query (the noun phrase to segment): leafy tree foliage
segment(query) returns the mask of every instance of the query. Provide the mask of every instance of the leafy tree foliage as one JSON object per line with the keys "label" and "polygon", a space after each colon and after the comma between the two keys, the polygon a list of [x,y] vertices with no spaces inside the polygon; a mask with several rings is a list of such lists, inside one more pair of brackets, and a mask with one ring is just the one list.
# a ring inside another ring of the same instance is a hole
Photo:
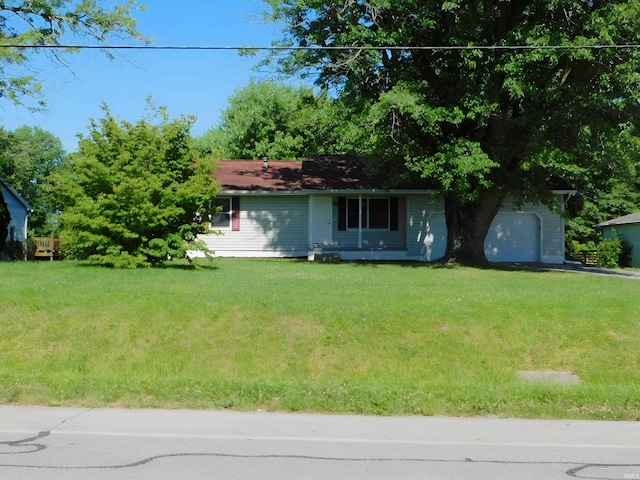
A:
{"label": "leafy tree foliage", "polygon": [[364,143],[358,140],[363,131],[349,110],[334,100],[324,91],[316,94],[312,88],[307,86],[296,87],[271,81],[257,82],[252,80],[248,85],[238,90],[229,100],[229,106],[223,111],[220,126],[213,128],[198,141],[203,153],[213,154],[219,158],[252,159],[267,157],[273,159],[295,159],[303,156],[354,152]]}
{"label": "leafy tree foliage", "polygon": [[[29,109],[40,109],[45,106],[41,97],[41,85],[33,74],[34,69],[17,69],[16,67],[29,66],[30,60],[41,53],[50,55],[53,61],[64,64],[64,58],[67,53],[73,53],[71,49],[44,50],[32,47],[44,45],[58,45],[71,39],[94,39],[100,44],[105,44],[114,39],[144,39],[136,29],[136,21],[131,13],[135,6],[136,0],[127,0],[122,3],[109,2],[111,8],[104,8],[105,0],[12,0],[0,2],[0,82],[0,97],[21,104],[26,96],[37,100]],[[15,73],[28,70],[29,74]],[[106,55],[112,55],[106,50]]]}
{"label": "leafy tree foliage", "polygon": [[[46,105],[42,97],[41,86],[35,74],[37,70],[30,65],[30,61],[39,54],[49,55],[53,62],[65,65],[65,55],[74,51],[70,49],[46,50],[32,47],[46,45],[58,45],[64,40],[79,38],[89,38],[95,40],[100,44],[106,44],[112,39],[144,39],[136,29],[136,19],[130,14],[135,7],[135,0],[127,0],[123,3],[112,3],[110,8],[104,8],[104,0],[10,0],[0,2],[0,98],[33,110],[41,110]],[[0,217],[0,235],[8,225],[8,221]],[[5,203],[0,191],[0,205]],[[35,221],[37,226],[40,219],[37,212]],[[32,103],[27,103],[26,99],[31,99]],[[111,56],[109,52],[105,50],[106,55]]]}
{"label": "leafy tree foliage", "polygon": [[196,235],[203,232],[209,204],[215,193],[215,187],[212,183],[213,162],[197,157],[189,132],[194,119],[190,117],[170,120],[163,108],[158,111],[160,122],[154,125],[148,118],[134,123],[116,120],[106,108],[105,118],[92,122],[89,136],[80,139],[78,152],[70,155],[59,170],[52,175],[55,196],[60,201],[62,213],[59,218],[60,232],[66,254],[76,259],[89,259],[105,265],[130,267],[147,266],[164,262],[169,258],[184,258],[187,250],[194,247]]}
{"label": "leafy tree foliage", "polygon": [[[598,223],[635,212],[640,211],[640,159],[640,140],[637,136],[632,139],[621,140],[616,147],[625,152],[612,151],[608,154],[606,159],[602,159],[601,165],[587,177],[589,181],[582,182],[579,193],[568,205],[570,217],[567,221],[569,228],[567,237],[569,241],[587,245],[593,248],[601,239],[601,232],[593,227]],[[620,161],[627,156],[634,157],[635,161],[630,162]]]}
{"label": "leafy tree foliage", "polygon": [[[581,189],[608,171],[613,160],[625,168],[635,160],[640,110],[640,50],[615,46],[635,44],[640,36],[640,1],[536,1],[453,0],[445,2],[402,0],[343,1],[269,0],[272,18],[287,24],[283,45],[343,48],[297,50],[273,60],[283,72],[313,75],[319,85],[339,91],[344,99],[369,102],[376,127],[375,148],[381,157],[396,158],[410,169],[437,183],[444,198],[448,232],[447,259],[470,264],[486,264],[483,244],[490,225],[505,198],[550,202],[549,180],[557,175]],[[443,47],[434,49],[419,49],[410,47]]]}
{"label": "leafy tree foliage", "polygon": [[622,177],[618,169],[608,177],[600,176],[597,184],[597,188],[587,189],[587,187],[578,195],[571,200],[568,205],[569,217],[567,221],[568,228],[567,241],[588,245],[592,248],[601,240],[601,232],[595,227],[598,223],[632,213],[640,211],[640,175],[636,174],[635,178],[628,178]]}
{"label": "leafy tree foliage", "polygon": [[9,182],[29,203],[33,207],[34,211],[29,220],[30,229],[36,237],[50,234],[53,226],[48,223],[49,217],[53,212],[43,189],[46,183],[48,175],[60,166],[64,153],[61,141],[53,134],[38,127],[23,126],[12,132],[8,132],[0,128],[0,176]]}

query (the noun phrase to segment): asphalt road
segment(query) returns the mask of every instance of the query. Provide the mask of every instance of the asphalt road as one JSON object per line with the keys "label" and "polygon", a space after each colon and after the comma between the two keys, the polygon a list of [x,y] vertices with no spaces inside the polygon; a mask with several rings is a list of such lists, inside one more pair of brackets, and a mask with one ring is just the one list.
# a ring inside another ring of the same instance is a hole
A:
{"label": "asphalt road", "polygon": [[450,479],[640,479],[640,422],[551,421],[478,418],[332,416],[311,414],[283,414],[258,412],[86,409],[1,406],[0,411],[0,480],[113,479],[272,479],[276,480],[339,479],[399,479],[403,480]]}

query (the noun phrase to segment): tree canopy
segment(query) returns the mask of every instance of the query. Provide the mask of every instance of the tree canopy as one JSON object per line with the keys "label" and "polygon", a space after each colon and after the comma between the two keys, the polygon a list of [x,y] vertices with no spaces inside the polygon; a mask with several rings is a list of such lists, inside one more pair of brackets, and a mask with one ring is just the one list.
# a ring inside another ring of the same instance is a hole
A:
{"label": "tree canopy", "polygon": [[135,123],[117,120],[107,111],[104,119],[92,122],[89,136],[80,139],[78,152],[69,155],[59,170],[52,175],[53,192],[60,203],[59,230],[66,256],[78,259],[88,259],[105,265],[130,267],[147,266],[164,262],[169,258],[184,258],[187,250],[196,246],[196,236],[204,231],[209,204],[216,193],[212,178],[214,162],[197,157],[189,131],[194,119],[188,116],[170,120],[163,108],[159,110],[160,122],[155,124],[146,118]]}
{"label": "tree canopy", "polygon": [[[92,39],[105,46],[113,39],[129,40],[133,39],[144,40],[136,28],[136,19],[131,15],[137,1],[127,0],[121,3],[109,2],[109,7],[104,7],[105,1],[101,0],[10,0],[0,2],[0,102],[7,100],[30,110],[42,110],[45,106],[40,83],[37,77],[37,70],[30,65],[32,60],[39,55],[48,55],[52,62],[65,65],[65,56],[78,50],[66,48],[47,49],[43,46],[59,46],[65,41],[80,39]],[[0,252],[4,242],[3,232],[9,221],[7,215],[0,215]],[[0,191],[0,212],[5,202]],[[40,220],[36,212],[36,227]],[[111,56],[109,51],[105,50],[106,55]]]}
{"label": "tree canopy", "polygon": [[453,0],[444,2],[405,0],[321,1],[295,0],[269,0],[271,18],[286,23],[283,45],[318,48],[298,49],[272,59],[284,73],[311,75],[319,85],[337,91],[344,100],[369,103],[375,128],[374,152],[381,157],[394,158],[438,185],[443,196],[448,230],[447,259],[472,264],[486,264],[483,243],[490,225],[505,198],[550,202],[550,181],[558,176],[578,188],[594,182],[597,176],[606,174],[613,162],[624,168],[638,158],[638,130],[640,115],[640,50],[632,47],[640,36],[640,1],[539,1]]}
{"label": "tree canopy", "polygon": [[257,82],[253,79],[248,85],[238,90],[228,99],[229,105],[222,113],[220,125],[209,130],[199,141],[202,152],[214,154],[220,158],[243,159],[259,159],[264,157],[287,160],[313,155],[343,153],[352,153],[362,143],[356,140],[363,133],[357,122],[346,108],[329,96],[326,91],[315,92],[310,86],[294,86],[271,81]]}
{"label": "tree canopy", "polygon": [[48,175],[60,166],[64,153],[61,141],[53,134],[38,127],[23,126],[13,131],[6,131],[0,127],[0,176],[10,183],[29,203],[34,210],[29,220],[30,229],[37,237],[51,234],[52,226],[48,224],[48,217],[52,213],[52,208],[44,190]]}

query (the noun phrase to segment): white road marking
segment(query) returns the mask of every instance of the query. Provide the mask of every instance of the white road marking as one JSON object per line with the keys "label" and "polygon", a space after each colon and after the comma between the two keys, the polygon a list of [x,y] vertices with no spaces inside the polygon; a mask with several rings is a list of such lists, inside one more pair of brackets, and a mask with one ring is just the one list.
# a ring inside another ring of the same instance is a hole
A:
{"label": "white road marking", "polygon": [[[211,440],[256,441],[308,442],[327,443],[333,442],[338,443],[386,444],[411,445],[446,446],[472,446],[534,448],[584,448],[630,450],[640,450],[640,445],[557,443],[516,442],[485,442],[481,440],[473,441],[443,441],[399,439],[373,439],[301,436],[243,435],[188,434],[116,432],[48,430],[50,435],[69,436],[112,437],[139,438]],[[0,430],[0,434],[36,435],[40,432],[32,430]]]}

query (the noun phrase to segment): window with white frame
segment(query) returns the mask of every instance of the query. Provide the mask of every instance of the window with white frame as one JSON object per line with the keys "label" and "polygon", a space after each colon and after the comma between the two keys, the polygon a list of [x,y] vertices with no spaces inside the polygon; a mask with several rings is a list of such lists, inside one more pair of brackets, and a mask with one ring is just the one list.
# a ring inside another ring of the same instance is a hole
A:
{"label": "window with white frame", "polygon": [[212,228],[217,229],[227,229],[231,228],[232,216],[232,205],[231,198],[216,198],[212,204],[211,213],[211,218]]}
{"label": "window with white frame", "polygon": [[389,198],[347,198],[346,207],[347,229],[371,229],[388,230],[390,227],[390,203]]}

